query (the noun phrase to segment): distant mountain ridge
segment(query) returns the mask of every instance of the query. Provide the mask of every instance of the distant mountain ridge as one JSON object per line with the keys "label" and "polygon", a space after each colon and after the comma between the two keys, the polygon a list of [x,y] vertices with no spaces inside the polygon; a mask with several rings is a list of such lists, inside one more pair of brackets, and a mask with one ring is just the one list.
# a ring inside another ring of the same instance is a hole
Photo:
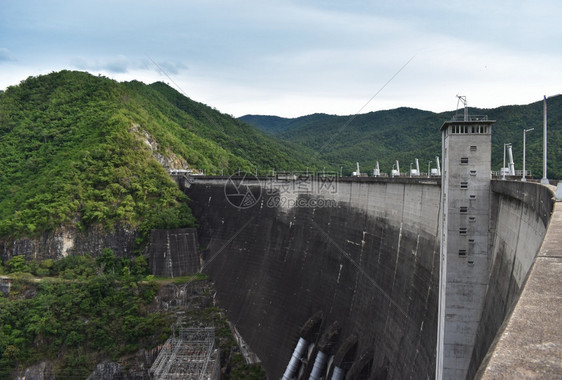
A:
{"label": "distant mountain ridge", "polygon": [[[371,172],[378,160],[383,172],[389,172],[397,159],[400,163],[402,171],[408,171],[415,158],[419,159],[421,172],[427,172],[428,164],[435,168],[435,156],[441,156],[441,139],[440,128],[443,122],[450,120],[457,111],[452,111],[437,113],[410,108],[402,107],[396,109],[345,116],[315,114],[294,118],[285,118],[274,116],[246,115],[239,119],[253,125],[265,132],[290,142],[301,144],[316,151],[315,157],[327,161],[331,167],[343,167],[343,172],[349,174],[355,169],[355,163],[359,161],[363,172]],[[492,109],[469,108],[469,114],[487,115],[489,119],[497,121],[493,128],[492,144],[492,170],[499,170],[503,161],[503,143],[512,143],[516,169],[522,169],[522,129],[535,128],[535,130],[527,134],[526,157],[526,167],[537,179],[542,177],[542,117],[543,101],[538,101],[527,105],[515,106],[504,106]],[[549,160],[548,171],[549,178],[562,178],[562,96],[558,95],[548,98],[548,137],[549,143],[548,156]]]}
{"label": "distant mountain ridge", "polygon": [[270,134],[278,136],[282,135],[294,128],[299,128],[303,125],[306,125],[312,122],[317,123],[332,118],[337,115],[331,115],[319,113],[293,118],[286,118],[275,116],[247,115],[238,118],[241,120],[255,126],[261,130]]}

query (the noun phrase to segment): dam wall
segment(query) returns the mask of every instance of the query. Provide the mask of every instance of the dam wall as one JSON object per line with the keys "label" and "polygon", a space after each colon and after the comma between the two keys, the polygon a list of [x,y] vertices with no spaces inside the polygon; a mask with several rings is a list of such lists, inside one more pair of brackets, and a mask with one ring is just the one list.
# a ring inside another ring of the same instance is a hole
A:
{"label": "dam wall", "polygon": [[[281,378],[299,340],[315,321],[320,321],[320,328],[306,335],[306,353],[298,373],[307,377],[327,332],[339,328],[327,353],[331,358],[324,374],[329,376],[336,365],[357,378],[434,379],[435,370],[438,311],[440,185],[438,180],[405,179],[341,178],[335,187],[317,185],[303,188],[295,182],[272,186],[266,179],[248,181],[253,195],[233,205],[226,178],[206,178],[183,183],[186,192],[193,201],[190,206],[200,223],[198,233],[201,246],[206,248],[203,269],[215,281],[218,302],[228,311],[228,316],[262,362],[270,378]],[[482,303],[482,313],[475,338],[467,378],[556,378],[562,374],[562,333],[558,325],[562,297],[559,292],[562,275],[562,209],[556,212],[553,187],[513,181],[491,181],[489,237],[486,271],[489,280]]]}
{"label": "dam wall", "polygon": [[[506,333],[500,326],[512,323],[511,313],[517,303],[526,304],[531,299],[523,299],[522,292],[533,266],[539,267],[544,266],[535,276],[544,276],[543,270],[552,271],[541,258],[539,252],[545,240],[555,203],[553,191],[548,187],[533,183],[510,181],[492,181],[492,202],[491,235],[489,253],[489,274],[490,278],[478,331],[467,378],[472,379],[480,367],[479,378],[488,366],[496,350],[492,345],[494,340],[501,341]],[[517,361],[527,360],[533,356],[529,346],[536,336],[528,335],[531,331],[516,331],[518,344],[507,349],[513,354],[522,349],[526,352],[517,360],[507,360],[511,364],[501,363],[505,359],[495,358],[496,366],[503,370],[490,377],[500,376],[506,378],[527,378],[534,372],[508,372],[517,367]],[[533,353],[537,355],[534,359],[535,363],[543,363],[548,347],[540,348],[540,337],[537,351]],[[548,331],[547,321],[540,318],[535,323],[542,326],[542,332]],[[557,347],[549,347],[557,352],[559,361],[561,347],[559,339]],[[542,292],[543,296],[553,289],[544,288]],[[555,334],[559,328],[555,328],[545,335]],[[562,363],[558,361],[558,372]],[[544,372],[538,371],[535,376]],[[488,352],[488,359],[484,359]]]}
{"label": "dam wall", "polygon": [[[360,376],[375,378],[392,378],[433,379],[435,371],[439,262],[439,214],[441,189],[438,180],[385,179],[368,178],[340,179],[334,187],[319,180],[307,183],[272,183],[266,179],[246,181],[253,194],[235,207],[231,202],[231,191],[225,189],[225,179],[199,178],[184,190],[192,200],[191,207],[200,224],[198,233],[201,246],[207,249],[203,271],[209,274],[215,283],[218,303],[228,311],[228,316],[262,362],[269,378],[276,379],[281,377],[299,340],[303,326],[315,316],[321,320],[319,331],[306,337],[309,350],[307,371],[310,371],[320,336],[330,327],[341,326],[327,349],[327,355],[336,356],[337,365]],[[249,207],[248,199],[257,200]]]}
{"label": "dam wall", "polygon": [[196,229],[192,228],[183,228],[179,229],[160,229],[151,231],[151,238],[148,250],[151,273],[157,276],[175,277],[191,275],[198,272],[200,268],[200,260]]}

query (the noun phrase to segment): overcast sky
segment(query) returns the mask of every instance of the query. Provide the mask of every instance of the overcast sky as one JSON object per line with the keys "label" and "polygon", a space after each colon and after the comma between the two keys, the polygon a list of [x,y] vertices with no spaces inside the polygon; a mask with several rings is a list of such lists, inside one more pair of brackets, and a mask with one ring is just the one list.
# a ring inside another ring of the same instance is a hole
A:
{"label": "overcast sky", "polygon": [[562,2],[557,0],[513,1],[433,1],[286,0],[282,1],[154,0],[109,1],[0,0],[0,90],[28,77],[65,69],[82,70],[119,80],[164,81],[184,92],[189,97],[237,117],[250,113],[294,117],[318,112],[345,115],[406,106],[439,112],[454,110],[457,104],[456,94],[467,96],[469,106],[488,108],[511,104],[527,104],[562,92]]}

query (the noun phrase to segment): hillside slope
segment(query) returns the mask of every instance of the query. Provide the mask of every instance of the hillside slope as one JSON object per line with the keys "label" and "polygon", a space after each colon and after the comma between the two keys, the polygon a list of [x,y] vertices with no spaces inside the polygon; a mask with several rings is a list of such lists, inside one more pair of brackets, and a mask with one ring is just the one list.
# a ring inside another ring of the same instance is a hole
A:
{"label": "hillside slope", "polygon": [[[454,115],[455,111],[436,113],[408,108],[399,108],[391,110],[373,112],[354,116],[341,116],[316,114],[290,119],[273,116],[245,115],[239,119],[254,125],[263,131],[286,140],[312,148],[316,152],[315,157],[328,161],[332,166],[344,166],[344,174],[355,170],[355,162],[359,161],[364,172],[370,171],[379,160],[382,172],[389,172],[395,160],[400,160],[402,171],[407,171],[417,157],[420,161],[421,171],[426,172],[429,161],[435,167],[434,158],[441,155],[441,143],[440,126]],[[523,129],[536,128],[527,135],[526,167],[538,178],[542,177],[542,100],[528,105],[518,106],[505,106],[493,109],[478,109],[470,108],[470,114],[484,114],[496,122],[493,133],[492,170],[499,170],[503,160],[503,143],[512,142],[516,169],[522,169],[522,139]],[[548,172],[550,178],[562,178],[562,96],[555,96],[548,99],[549,151],[549,161]]]}
{"label": "hillside slope", "polygon": [[148,85],[138,82],[118,83],[109,79],[82,72],[63,71],[43,76],[32,77],[0,94],[0,239],[33,236],[65,226],[73,226],[82,231],[96,225],[111,229],[119,226],[139,230],[144,237],[153,228],[168,228],[192,226],[195,222],[186,203],[186,198],[170,178],[163,166],[200,169],[212,174],[228,174],[239,170],[301,169],[305,167],[306,149],[298,150],[262,133],[250,126],[185,97],[163,83]]}

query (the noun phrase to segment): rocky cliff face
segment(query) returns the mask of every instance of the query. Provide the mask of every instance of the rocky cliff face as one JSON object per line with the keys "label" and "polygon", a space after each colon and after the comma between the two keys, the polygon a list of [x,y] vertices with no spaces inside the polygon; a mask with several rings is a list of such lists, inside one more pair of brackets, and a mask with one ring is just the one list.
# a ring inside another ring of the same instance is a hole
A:
{"label": "rocky cliff face", "polygon": [[11,280],[2,276],[0,276],[0,296],[5,296],[7,297],[9,295],[11,286]]}
{"label": "rocky cliff face", "polygon": [[105,362],[97,365],[96,370],[89,376],[88,376],[87,380],[100,380],[119,379],[123,378],[122,370],[123,370],[122,366],[118,363],[112,362]]}
{"label": "rocky cliff face", "polygon": [[130,129],[131,132],[135,134],[142,141],[147,145],[151,152],[153,157],[166,169],[189,169],[190,167],[187,161],[182,157],[176,154],[167,148],[164,155],[160,152],[158,143],[149,133],[142,129],[139,124],[133,124]]}
{"label": "rocky cliff face", "polygon": [[19,376],[15,379],[20,380],[54,380],[55,377],[51,363],[47,362],[42,362],[26,369],[24,372],[23,376]]}
{"label": "rocky cliff face", "polygon": [[134,248],[135,240],[138,236],[137,232],[120,226],[113,231],[107,231],[97,227],[89,230],[83,233],[74,228],[61,228],[53,232],[47,232],[38,237],[32,238],[8,239],[0,241],[0,252],[3,263],[13,256],[23,255],[28,259],[57,259],[68,256],[70,254],[91,254],[95,256],[99,255],[103,249],[108,248],[112,249],[117,256],[128,256],[132,255]]}

